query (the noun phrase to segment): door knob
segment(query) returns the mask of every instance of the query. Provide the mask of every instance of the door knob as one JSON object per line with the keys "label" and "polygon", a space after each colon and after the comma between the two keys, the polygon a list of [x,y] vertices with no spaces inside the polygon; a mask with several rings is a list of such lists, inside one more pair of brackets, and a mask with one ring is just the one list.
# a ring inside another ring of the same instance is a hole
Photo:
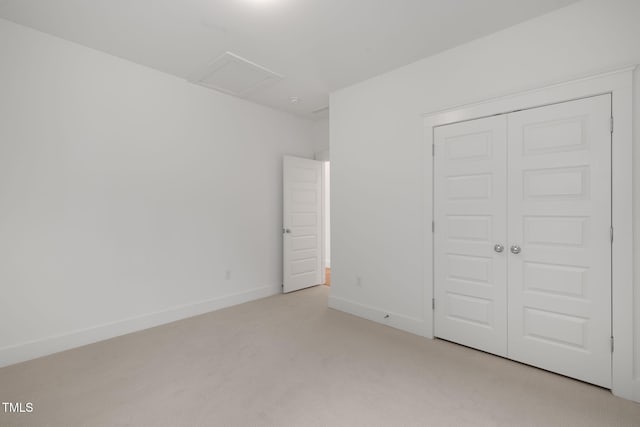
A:
{"label": "door knob", "polygon": [[517,245],[512,245],[510,249],[512,253],[517,255],[518,254],[521,252],[521,248]]}
{"label": "door knob", "polygon": [[288,234],[291,233],[291,230],[287,228],[285,228],[284,227],[283,232]]}
{"label": "door knob", "polygon": [[499,253],[503,252],[504,248],[504,246],[500,244],[496,244],[494,247],[495,252]]}

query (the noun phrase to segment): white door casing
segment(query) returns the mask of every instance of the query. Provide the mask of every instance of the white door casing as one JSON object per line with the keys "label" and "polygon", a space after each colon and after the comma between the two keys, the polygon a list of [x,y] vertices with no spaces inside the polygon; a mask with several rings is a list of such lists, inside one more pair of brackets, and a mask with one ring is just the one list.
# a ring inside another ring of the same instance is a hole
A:
{"label": "white door casing", "polygon": [[509,253],[508,300],[508,354],[510,358],[605,387],[611,387],[611,137],[610,130],[611,94],[594,97],[508,114],[509,192],[509,244],[520,246],[520,254]]}
{"label": "white door casing", "polygon": [[506,214],[507,179],[506,126],[506,116],[498,116],[490,118],[470,121],[436,128],[434,132],[435,156],[434,180],[435,184],[434,203],[435,208],[434,259],[435,297],[438,305],[435,314],[435,334],[439,337],[502,356],[506,356],[507,348],[507,293]]}
{"label": "white door casing", "polygon": [[283,292],[290,292],[322,283],[322,162],[308,159],[287,156],[283,157]]}

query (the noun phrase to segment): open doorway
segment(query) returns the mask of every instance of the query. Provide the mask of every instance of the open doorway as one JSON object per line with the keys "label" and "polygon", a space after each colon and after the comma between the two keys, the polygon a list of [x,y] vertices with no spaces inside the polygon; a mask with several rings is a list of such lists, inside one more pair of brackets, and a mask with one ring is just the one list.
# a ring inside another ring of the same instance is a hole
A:
{"label": "open doorway", "polygon": [[330,216],[330,161],[325,161],[323,165],[323,229],[324,265],[323,265],[325,273],[325,285],[330,286],[331,284],[331,242],[330,223],[331,225]]}
{"label": "open doorway", "polygon": [[318,160],[289,156],[283,156],[283,221],[282,225],[283,245],[283,294],[314,286],[326,284],[326,267],[330,268],[330,208],[329,171],[328,160]]}

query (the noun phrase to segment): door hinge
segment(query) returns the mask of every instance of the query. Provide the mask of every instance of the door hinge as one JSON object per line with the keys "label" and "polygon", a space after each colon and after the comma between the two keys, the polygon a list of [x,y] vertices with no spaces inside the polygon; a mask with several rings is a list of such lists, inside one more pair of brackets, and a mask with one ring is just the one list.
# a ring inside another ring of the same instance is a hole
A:
{"label": "door hinge", "polygon": [[432,233],[435,233],[435,221],[432,221]]}
{"label": "door hinge", "polygon": [[435,298],[432,298],[432,309],[435,310]]}
{"label": "door hinge", "polygon": [[611,353],[615,352],[614,351],[614,338],[612,335],[610,338],[610,343]]}
{"label": "door hinge", "polygon": [[612,244],[614,240],[614,229],[612,225],[610,228],[610,240]]}
{"label": "door hinge", "polygon": [[614,129],[614,118],[615,117],[611,116],[610,121],[610,132],[613,133]]}

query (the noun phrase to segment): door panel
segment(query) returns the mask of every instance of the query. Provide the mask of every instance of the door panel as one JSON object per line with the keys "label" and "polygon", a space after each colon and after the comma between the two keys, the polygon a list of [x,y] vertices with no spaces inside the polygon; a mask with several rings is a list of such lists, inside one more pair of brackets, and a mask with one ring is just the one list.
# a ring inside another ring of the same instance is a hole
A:
{"label": "door panel", "polygon": [[611,355],[610,350],[611,320],[611,252],[610,235],[611,215],[610,180],[611,172],[610,121],[611,111],[609,94],[595,97],[508,114],[509,202],[509,244],[521,246],[521,254],[509,253],[508,298],[508,357],[517,360],[605,387],[611,386]]}
{"label": "door panel", "polygon": [[321,193],[322,187],[322,162],[307,159],[285,156],[283,160],[283,189],[284,193],[283,220],[283,292],[289,292],[315,285],[322,283],[321,255],[322,211]]}
{"label": "door panel", "polygon": [[505,356],[507,348],[506,311],[506,253],[494,252],[494,244],[506,245],[506,116],[490,118],[449,125],[436,128],[434,136],[435,150],[434,178],[435,182],[434,209],[435,228],[434,243],[435,269],[434,273],[436,306],[435,315],[435,336],[496,354]]}

